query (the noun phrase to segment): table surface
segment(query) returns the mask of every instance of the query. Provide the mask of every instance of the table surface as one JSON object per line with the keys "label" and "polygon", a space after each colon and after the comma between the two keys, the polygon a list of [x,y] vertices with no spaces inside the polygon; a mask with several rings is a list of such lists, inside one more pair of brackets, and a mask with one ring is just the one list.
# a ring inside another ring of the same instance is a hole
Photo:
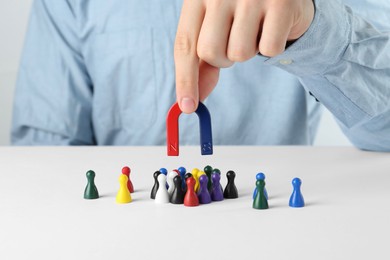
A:
{"label": "table surface", "polygon": [[[181,147],[181,156],[168,158],[165,147],[0,147],[0,259],[78,259],[158,259],[280,259],[390,259],[388,247],[390,236],[390,154],[365,152],[349,147],[214,147],[214,156],[201,156],[199,147]],[[235,170],[239,198],[191,208],[170,204],[159,205],[149,198],[153,180],[152,173],[163,166],[170,170],[184,165],[187,169],[202,168],[208,164],[222,170],[221,185],[226,186],[225,172]],[[114,201],[119,187],[118,177],[124,164],[132,168],[131,178],[135,188],[132,203],[120,205]],[[270,207],[266,210],[252,210],[252,192],[255,186],[255,174],[261,171],[265,173]],[[288,203],[292,189],[291,180],[295,177],[302,178],[302,191],[307,205],[303,208],[289,208]],[[96,200],[84,200],[83,195],[86,182],[85,172],[90,169],[96,172],[95,181],[101,197]]]}

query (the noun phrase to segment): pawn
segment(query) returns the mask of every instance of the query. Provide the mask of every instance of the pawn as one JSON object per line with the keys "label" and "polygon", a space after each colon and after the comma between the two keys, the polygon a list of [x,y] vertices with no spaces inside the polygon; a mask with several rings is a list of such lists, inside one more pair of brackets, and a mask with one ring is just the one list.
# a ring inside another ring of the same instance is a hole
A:
{"label": "pawn", "polygon": [[153,175],[154,180],[154,184],[152,188],[150,197],[151,199],[155,199],[156,194],[159,187],[158,181],[157,179],[159,174],[160,176],[161,172],[159,171],[155,171]]}
{"label": "pawn", "polygon": [[211,197],[207,187],[208,183],[208,179],[207,175],[203,174],[205,175],[201,175],[199,179],[200,186],[199,190],[197,194],[199,201],[200,204],[208,204],[212,202]]}
{"label": "pawn", "polygon": [[[221,171],[217,168],[213,169],[212,173],[216,173],[220,175],[221,175]],[[223,188],[221,184],[220,183],[220,188],[223,195]]]}
{"label": "pawn", "polygon": [[87,185],[84,192],[84,199],[95,199],[99,198],[99,194],[96,186],[94,182],[95,174],[95,172],[91,170],[90,170],[86,173],[87,181]]}
{"label": "pawn", "polygon": [[175,176],[178,176],[178,173],[175,171],[171,171],[167,176],[167,183],[169,188],[168,189],[168,194],[171,195],[175,187],[174,184],[173,180]]}
{"label": "pawn", "polygon": [[157,179],[158,181],[159,188],[157,191],[155,199],[155,202],[159,204],[169,203],[169,195],[167,190],[165,187],[166,181],[166,177],[164,174],[160,174]]}
{"label": "pawn", "polygon": [[116,202],[119,203],[123,204],[124,203],[130,203],[132,200],[130,193],[127,187],[127,183],[128,179],[126,175],[122,174],[119,177],[119,179],[120,187],[116,197]]}
{"label": "pawn", "polygon": [[193,177],[189,177],[186,181],[187,187],[187,191],[184,198],[184,205],[190,207],[197,206],[199,205],[199,201],[197,196],[194,190],[195,184],[195,180]]}
{"label": "pawn", "polygon": [[195,188],[194,186],[195,192],[197,192],[199,185],[198,174],[199,170],[198,168],[194,168],[191,172],[193,179],[194,177],[195,183]]}
{"label": "pawn", "polygon": [[182,181],[180,175],[178,175],[173,178],[173,183],[174,189],[171,196],[170,197],[170,202],[173,204],[183,204],[184,202],[184,198],[185,194],[183,190],[181,185]]}
{"label": "pawn", "polygon": [[[256,180],[265,180],[265,177],[264,173],[258,173],[256,176]],[[253,200],[255,199],[257,192],[257,188],[255,187],[253,194]],[[264,186],[264,194],[267,200],[268,200],[268,194],[266,189]]]}
{"label": "pawn", "polygon": [[292,207],[304,207],[304,205],[305,205],[303,196],[301,192],[301,180],[298,178],[294,178],[292,181],[293,188],[293,192],[290,198],[289,202],[289,206]]}
{"label": "pawn", "polygon": [[204,167],[204,171],[208,178],[208,182],[207,187],[209,191],[210,192],[212,188],[212,184],[211,177],[213,170],[213,169],[210,165],[206,165],[208,166]]}
{"label": "pawn", "polygon": [[186,180],[190,177],[192,177],[192,174],[190,173],[186,173],[184,176],[184,182],[185,184],[183,190],[186,194],[187,188]]}
{"label": "pawn", "polygon": [[253,201],[253,208],[256,209],[267,209],[269,208],[267,199],[266,198],[264,193],[265,181],[261,179],[256,181],[256,187],[257,191],[255,199]]}
{"label": "pawn", "polygon": [[221,188],[220,181],[220,174],[213,172],[212,175],[212,188],[211,197],[212,201],[221,201],[224,199],[223,192]]}
{"label": "pawn", "polygon": [[186,168],[184,167],[179,167],[178,170],[180,174],[182,182],[182,188],[184,191],[185,187],[185,180]]}
{"label": "pawn", "polygon": [[199,179],[202,175],[205,175],[205,172],[199,170],[196,174],[196,179],[195,177],[196,182],[195,187],[195,191],[197,194],[200,188],[200,184]]}
{"label": "pawn", "polygon": [[134,191],[133,185],[131,180],[130,177],[131,169],[128,167],[126,166],[122,168],[122,174],[125,174],[128,178],[127,186],[129,190],[130,193],[133,193]]}
{"label": "pawn", "polygon": [[228,171],[226,175],[227,176],[228,182],[226,186],[223,195],[224,193],[224,198],[231,199],[238,198],[238,192],[234,182],[235,178],[236,175],[234,171]]}

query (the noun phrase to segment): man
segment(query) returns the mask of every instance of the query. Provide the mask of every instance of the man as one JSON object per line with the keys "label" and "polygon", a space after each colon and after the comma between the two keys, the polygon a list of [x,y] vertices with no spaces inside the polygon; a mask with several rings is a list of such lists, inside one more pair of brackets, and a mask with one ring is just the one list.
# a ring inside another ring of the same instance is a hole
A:
{"label": "man", "polygon": [[[323,104],[334,114],[344,132],[358,148],[390,152],[390,35],[386,30],[389,20],[390,4],[385,1],[370,1],[304,0],[262,0],[136,1],[50,1],[38,0],[34,3],[17,85],[12,136],[13,144],[110,145],[160,145],[165,143],[165,117],[169,108],[177,99],[183,112],[190,113],[195,110],[199,99],[204,100],[212,115],[214,144],[247,145],[311,144],[315,135]],[[196,117],[183,114],[180,121],[181,131],[181,144],[195,144],[199,141]],[[375,26],[365,21],[361,16],[375,20]]]}

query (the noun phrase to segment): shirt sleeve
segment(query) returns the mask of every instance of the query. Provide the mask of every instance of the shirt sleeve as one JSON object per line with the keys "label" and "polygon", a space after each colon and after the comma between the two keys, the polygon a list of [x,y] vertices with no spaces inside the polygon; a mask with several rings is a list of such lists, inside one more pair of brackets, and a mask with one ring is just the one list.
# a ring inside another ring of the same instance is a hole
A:
{"label": "shirt sleeve", "polygon": [[302,85],[316,97],[336,118],[343,131],[355,146],[365,150],[390,151],[390,32],[380,31],[362,18],[355,14],[352,9],[336,0],[332,1],[324,0],[315,0],[315,17],[308,31],[282,54],[267,60],[266,63],[280,68],[299,77]]}
{"label": "shirt sleeve", "polygon": [[95,143],[91,116],[92,86],[80,51],[81,47],[80,35],[78,31],[78,24],[76,15],[68,1],[35,0],[33,4],[20,65],[15,94],[11,137],[13,145],[91,145]]}

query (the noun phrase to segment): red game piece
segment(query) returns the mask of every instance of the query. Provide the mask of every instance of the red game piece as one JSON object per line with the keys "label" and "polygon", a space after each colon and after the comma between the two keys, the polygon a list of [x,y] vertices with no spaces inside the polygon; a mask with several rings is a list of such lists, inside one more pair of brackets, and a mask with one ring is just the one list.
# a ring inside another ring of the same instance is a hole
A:
{"label": "red game piece", "polygon": [[133,185],[130,179],[130,173],[131,171],[129,167],[127,166],[126,166],[122,168],[122,174],[126,175],[128,178],[127,186],[130,193],[133,193],[134,191]]}
{"label": "red game piece", "polygon": [[197,206],[199,205],[199,201],[197,196],[194,190],[195,182],[196,182],[194,178],[193,177],[189,177],[186,181],[187,187],[187,191],[184,198],[184,205],[190,207]]}

